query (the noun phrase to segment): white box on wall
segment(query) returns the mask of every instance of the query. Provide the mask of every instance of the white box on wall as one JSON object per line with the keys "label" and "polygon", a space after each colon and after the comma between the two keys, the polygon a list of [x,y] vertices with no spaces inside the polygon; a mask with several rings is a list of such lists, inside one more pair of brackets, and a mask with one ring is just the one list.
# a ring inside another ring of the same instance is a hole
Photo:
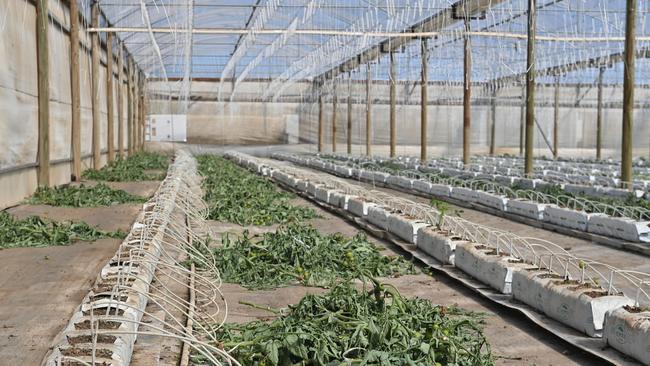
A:
{"label": "white box on wall", "polygon": [[153,114],[147,116],[146,123],[146,132],[145,137],[146,141],[162,141],[183,142],[187,142],[187,115],[183,114]]}

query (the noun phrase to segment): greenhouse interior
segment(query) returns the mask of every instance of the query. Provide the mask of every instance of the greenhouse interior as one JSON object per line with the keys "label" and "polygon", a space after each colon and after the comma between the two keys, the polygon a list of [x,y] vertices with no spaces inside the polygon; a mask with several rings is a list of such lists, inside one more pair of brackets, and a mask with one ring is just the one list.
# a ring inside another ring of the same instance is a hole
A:
{"label": "greenhouse interior", "polygon": [[71,366],[308,366],[650,365],[650,2],[635,0],[0,0],[0,311],[0,365]]}

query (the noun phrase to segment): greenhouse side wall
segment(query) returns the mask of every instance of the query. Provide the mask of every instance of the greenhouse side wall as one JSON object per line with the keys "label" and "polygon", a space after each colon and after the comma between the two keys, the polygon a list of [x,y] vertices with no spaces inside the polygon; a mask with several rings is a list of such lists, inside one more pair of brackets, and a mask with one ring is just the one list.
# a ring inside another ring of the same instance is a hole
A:
{"label": "greenhouse side wall", "polygon": [[[26,0],[11,0],[0,3],[0,18],[4,21],[0,41],[0,91],[0,146],[6,147],[0,152],[0,207],[4,208],[17,203],[35,191],[37,184],[38,98],[36,62],[36,16],[34,3]],[[50,19],[49,25],[50,99],[50,182],[54,185],[69,183],[71,178],[71,117],[69,17],[69,10],[63,2],[49,1]],[[81,138],[82,170],[92,166],[92,118],[89,38],[82,28],[80,34],[82,46],[80,50]],[[102,51],[99,75],[100,85],[100,112],[102,165],[106,163],[107,150],[106,63],[106,54]],[[115,103],[115,142],[117,147],[117,103]],[[126,130],[126,103],[124,103],[124,122]],[[126,87],[122,86],[121,90],[126,101]],[[113,72],[117,73],[117,62]]]}

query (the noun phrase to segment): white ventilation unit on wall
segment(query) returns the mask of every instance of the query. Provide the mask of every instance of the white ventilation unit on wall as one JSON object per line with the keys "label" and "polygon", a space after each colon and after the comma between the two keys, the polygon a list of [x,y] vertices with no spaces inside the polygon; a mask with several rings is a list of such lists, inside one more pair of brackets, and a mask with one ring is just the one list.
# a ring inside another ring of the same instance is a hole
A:
{"label": "white ventilation unit on wall", "polygon": [[146,129],[146,141],[160,141],[183,142],[187,142],[187,116],[183,114],[155,114],[147,116]]}

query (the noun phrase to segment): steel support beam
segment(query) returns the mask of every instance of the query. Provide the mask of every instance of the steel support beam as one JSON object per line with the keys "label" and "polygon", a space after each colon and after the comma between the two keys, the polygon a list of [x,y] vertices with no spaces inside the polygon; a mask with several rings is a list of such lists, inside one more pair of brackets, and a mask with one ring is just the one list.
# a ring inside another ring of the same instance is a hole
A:
{"label": "steel support beam", "polygon": [[519,151],[519,155],[522,156],[524,155],[524,147],[526,122],[526,104],[525,95],[526,91],[525,86],[522,89],[521,99],[520,116],[520,122]]}

